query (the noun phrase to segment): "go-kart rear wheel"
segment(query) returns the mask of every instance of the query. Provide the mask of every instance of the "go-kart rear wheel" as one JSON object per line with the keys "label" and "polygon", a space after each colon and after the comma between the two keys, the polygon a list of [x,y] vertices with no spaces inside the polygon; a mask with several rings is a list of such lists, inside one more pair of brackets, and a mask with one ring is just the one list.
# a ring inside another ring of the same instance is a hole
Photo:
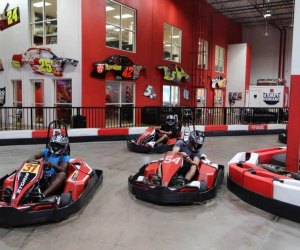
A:
{"label": "go-kart rear wheel", "polygon": [[60,200],[58,205],[60,206],[58,207],[63,207],[69,205],[72,201],[71,197],[71,193],[62,193],[60,197]]}

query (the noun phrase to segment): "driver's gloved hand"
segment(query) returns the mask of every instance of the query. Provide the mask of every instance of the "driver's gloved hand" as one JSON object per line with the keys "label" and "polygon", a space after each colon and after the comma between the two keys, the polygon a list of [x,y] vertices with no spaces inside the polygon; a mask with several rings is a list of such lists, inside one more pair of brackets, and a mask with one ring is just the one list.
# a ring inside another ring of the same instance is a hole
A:
{"label": "driver's gloved hand", "polygon": [[202,154],[200,158],[202,160],[206,160],[207,158],[208,157],[204,154]]}

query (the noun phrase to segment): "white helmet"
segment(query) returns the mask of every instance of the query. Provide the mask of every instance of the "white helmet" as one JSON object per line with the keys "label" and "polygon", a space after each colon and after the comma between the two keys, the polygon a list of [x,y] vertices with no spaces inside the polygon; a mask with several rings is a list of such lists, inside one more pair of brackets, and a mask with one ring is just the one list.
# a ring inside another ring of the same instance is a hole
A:
{"label": "white helmet", "polygon": [[67,150],[69,145],[69,141],[68,137],[67,137],[60,133],[56,133],[51,139],[48,146],[50,152],[54,154],[62,154],[66,153]]}
{"label": "white helmet", "polygon": [[175,115],[168,115],[166,118],[166,123],[170,126],[171,126],[175,125],[176,121],[176,119]]}
{"label": "white helmet", "polygon": [[194,131],[192,131],[189,136],[188,145],[191,150],[191,151],[196,152],[203,146],[205,137],[204,133],[200,131],[196,130]]}

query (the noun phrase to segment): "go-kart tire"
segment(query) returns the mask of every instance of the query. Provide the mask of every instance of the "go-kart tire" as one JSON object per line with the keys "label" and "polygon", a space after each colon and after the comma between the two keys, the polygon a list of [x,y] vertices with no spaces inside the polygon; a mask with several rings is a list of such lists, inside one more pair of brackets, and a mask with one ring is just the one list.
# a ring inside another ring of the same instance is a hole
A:
{"label": "go-kart tire", "polygon": [[68,205],[72,202],[71,195],[71,193],[67,192],[69,193],[62,193],[60,197],[60,200],[58,205],[60,206],[58,207],[64,207]]}
{"label": "go-kart tire", "polygon": [[6,203],[10,203],[13,192],[13,191],[10,187],[6,187],[3,191],[3,199]]}

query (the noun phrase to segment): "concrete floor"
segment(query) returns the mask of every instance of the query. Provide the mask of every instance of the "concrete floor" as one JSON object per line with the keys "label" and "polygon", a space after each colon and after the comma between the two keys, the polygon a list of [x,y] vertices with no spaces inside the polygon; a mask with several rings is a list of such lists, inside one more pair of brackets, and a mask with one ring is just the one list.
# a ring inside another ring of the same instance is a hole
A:
{"label": "concrete floor", "polygon": [[[165,250],[190,249],[221,250],[238,249],[273,250],[278,249],[291,250],[300,248],[300,224],[276,217],[247,204],[228,191],[224,183],[215,199],[202,204],[187,206],[159,206],[137,200],[129,195],[127,187],[127,179],[131,172],[137,171],[143,164],[151,160],[160,158],[164,155],[148,155],[129,152],[126,147],[126,141],[118,142],[75,143],[71,145],[71,157],[80,157],[89,164],[104,171],[104,183],[86,207],[77,214],[64,221],[32,227],[27,227],[6,229],[0,228],[0,249],[74,249],[120,249]],[[212,137],[207,138],[203,149],[210,159],[217,163],[225,165],[235,153],[240,151],[273,146],[284,146],[276,142],[277,135],[258,136]],[[1,166],[0,171],[1,176],[20,166],[23,160],[41,149],[43,145],[29,145],[25,146],[4,146],[0,147]]]}

